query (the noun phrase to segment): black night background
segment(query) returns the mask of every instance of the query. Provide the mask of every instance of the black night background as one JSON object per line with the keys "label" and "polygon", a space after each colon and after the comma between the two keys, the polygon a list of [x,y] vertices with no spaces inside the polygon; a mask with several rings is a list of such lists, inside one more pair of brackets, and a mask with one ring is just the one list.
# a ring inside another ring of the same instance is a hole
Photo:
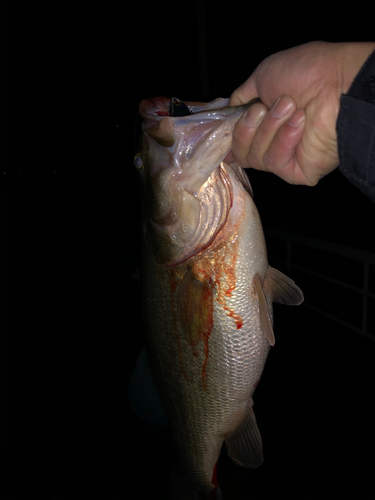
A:
{"label": "black night background", "polygon": [[[104,499],[149,498],[164,500],[169,467],[174,458],[168,433],[151,429],[132,413],[127,398],[127,386],[142,345],[142,309],[139,278],[141,225],[141,209],[137,177],[133,162],[140,136],[139,102],[146,97],[163,96],[200,101],[230,96],[264,58],[272,53],[310,41],[374,41],[373,17],[351,11],[329,14],[325,10],[279,13],[287,7],[255,6],[234,0],[223,9],[211,0],[178,3],[174,7],[143,3],[132,5],[116,2],[67,14],[68,22],[53,39],[58,13],[50,14],[48,28],[31,29],[27,18],[40,27],[40,19],[30,10],[10,38],[23,40],[21,50],[4,44],[4,58],[23,75],[20,81],[9,71],[8,83],[18,80],[14,99],[4,90],[2,98],[7,113],[2,116],[1,211],[2,311],[1,318],[2,390],[1,413],[1,496],[4,500],[37,499],[54,500],[99,497]],[[296,281],[305,294],[305,303],[297,308],[275,306],[275,341],[254,399],[254,408],[263,441],[265,461],[259,469],[247,470],[235,466],[222,451],[217,474],[225,500],[260,499],[282,494],[292,498],[345,494],[368,499],[374,467],[373,450],[375,444],[373,396],[375,385],[375,205],[336,170],[313,188],[290,185],[270,174],[251,170],[248,174],[266,233],[270,263]],[[365,306],[360,292],[365,278],[370,293]],[[370,254],[372,259],[365,273],[361,258]],[[365,336],[362,315],[366,316]]]}

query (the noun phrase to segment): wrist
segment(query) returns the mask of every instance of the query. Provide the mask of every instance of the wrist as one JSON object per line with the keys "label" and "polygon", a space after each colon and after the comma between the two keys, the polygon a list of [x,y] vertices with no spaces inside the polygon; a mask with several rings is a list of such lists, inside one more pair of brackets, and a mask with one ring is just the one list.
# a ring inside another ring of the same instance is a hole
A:
{"label": "wrist", "polygon": [[356,76],[370,55],[375,49],[375,42],[354,42],[352,43],[343,43],[342,46],[341,67],[342,73],[342,94],[347,94]]}

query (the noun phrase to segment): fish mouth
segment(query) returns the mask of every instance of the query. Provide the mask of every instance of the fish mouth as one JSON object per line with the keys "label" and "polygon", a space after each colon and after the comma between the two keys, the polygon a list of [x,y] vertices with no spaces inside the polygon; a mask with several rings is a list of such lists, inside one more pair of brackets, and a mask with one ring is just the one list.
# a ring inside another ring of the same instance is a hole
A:
{"label": "fish mouth", "polygon": [[146,120],[159,120],[165,117],[177,117],[193,115],[206,111],[217,109],[223,110],[223,108],[228,107],[229,99],[219,98],[207,103],[191,101],[183,101],[174,97],[170,98],[164,97],[156,97],[145,99],[139,104],[139,114]]}
{"label": "fish mouth", "polygon": [[222,123],[226,123],[225,130],[232,128],[242,113],[244,113],[252,103],[247,104],[234,107],[229,106],[229,99],[219,98],[207,103],[191,101],[182,101],[176,98],[158,97],[144,99],[139,106],[139,113],[143,119],[142,130],[150,137],[155,140],[158,144],[164,148],[171,148],[182,140],[189,143],[188,151],[193,152],[195,140],[194,137],[201,138],[203,133],[205,135],[211,131],[218,130],[220,126],[222,132]]}
{"label": "fish mouth", "polygon": [[261,101],[257,97],[246,104],[238,106],[229,106],[229,98],[218,98],[208,103],[191,101],[183,101],[174,97],[170,98],[164,97],[155,97],[142,100],[139,106],[139,113],[143,119],[142,129],[156,140],[162,147],[169,147],[173,145],[176,139],[174,131],[181,127],[188,126],[195,124],[205,125],[217,121],[232,121],[233,118],[237,117],[235,121],[253,104]]}
{"label": "fish mouth", "polygon": [[170,99],[165,97],[157,97],[153,98],[150,98],[142,100],[139,106],[139,113],[143,118],[145,120],[152,118],[155,118],[165,116],[169,116],[169,107]]}

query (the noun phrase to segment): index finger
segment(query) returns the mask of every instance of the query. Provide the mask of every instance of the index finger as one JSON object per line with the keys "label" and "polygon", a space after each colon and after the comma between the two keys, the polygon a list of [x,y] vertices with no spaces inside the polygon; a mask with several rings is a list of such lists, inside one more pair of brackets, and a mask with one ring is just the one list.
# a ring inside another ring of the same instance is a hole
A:
{"label": "index finger", "polygon": [[229,102],[229,106],[236,106],[248,103],[253,98],[259,97],[259,95],[256,88],[255,81],[252,74],[249,78],[234,91],[231,96]]}

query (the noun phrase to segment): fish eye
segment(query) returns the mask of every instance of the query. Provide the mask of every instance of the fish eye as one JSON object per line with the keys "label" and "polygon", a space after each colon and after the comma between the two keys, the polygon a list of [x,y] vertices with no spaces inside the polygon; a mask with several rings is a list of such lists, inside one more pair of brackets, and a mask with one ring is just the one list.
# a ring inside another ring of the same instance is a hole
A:
{"label": "fish eye", "polygon": [[181,101],[179,99],[175,99],[173,104],[176,106],[180,106],[181,105]]}
{"label": "fish eye", "polygon": [[134,164],[138,171],[141,172],[143,169],[143,161],[142,157],[139,153],[135,155],[134,160]]}

